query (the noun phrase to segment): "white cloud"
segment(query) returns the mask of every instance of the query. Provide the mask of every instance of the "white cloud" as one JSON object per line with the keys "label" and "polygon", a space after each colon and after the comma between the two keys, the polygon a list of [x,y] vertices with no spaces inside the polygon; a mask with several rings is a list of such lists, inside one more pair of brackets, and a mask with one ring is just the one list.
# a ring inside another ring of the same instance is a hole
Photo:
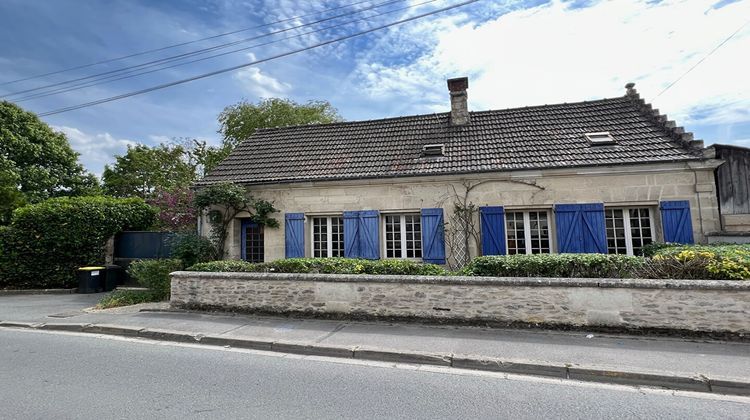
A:
{"label": "white cloud", "polygon": [[72,148],[80,154],[80,161],[90,172],[100,175],[103,171],[104,165],[113,163],[115,154],[122,155],[127,149],[128,145],[135,146],[137,142],[125,139],[117,139],[107,132],[94,134],[86,133],[74,127],[62,126],[52,126],[54,130],[64,133],[67,137]]}
{"label": "white cloud", "polygon": [[[259,97],[263,98],[284,96],[292,89],[292,85],[281,81],[268,74],[264,74],[258,67],[251,67],[237,71],[233,76],[234,79],[239,81],[245,90]],[[257,59],[254,53],[248,53],[247,56],[251,62]]]}
{"label": "white cloud", "polygon": [[[750,1],[735,2],[719,9],[710,8],[716,0],[688,0],[649,4],[645,1],[604,1],[588,7],[574,9],[562,2],[511,12],[480,24],[454,18],[443,18],[400,29],[398,36],[390,35],[369,54],[359,59],[351,81],[373,99],[412,98],[419,112],[448,110],[445,78],[466,75],[470,77],[469,101],[472,109],[478,110],[575,101],[623,95],[625,83],[633,81],[643,97],[681,124],[728,124],[750,121],[750,55],[750,24],[678,83],[657,99],[657,94],[699,60],[741,25],[750,14]],[[387,65],[390,50],[401,48],[398,43],[407,42],[410,36],[419,36],[420,42],[431,45],[417,59],[401,65]]]}

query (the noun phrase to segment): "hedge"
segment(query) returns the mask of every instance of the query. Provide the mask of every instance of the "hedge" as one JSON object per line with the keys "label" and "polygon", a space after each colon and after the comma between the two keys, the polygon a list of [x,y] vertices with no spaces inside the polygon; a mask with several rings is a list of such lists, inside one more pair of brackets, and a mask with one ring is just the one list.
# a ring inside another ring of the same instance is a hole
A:
{"label": "hedge", "polygon": [[407,260],[375,260],[340,258],[289,258],[268,263],[254,264],[237,260],[216,261],[196,264],[188,268],[189,271],[244,272],[308,273],[345,274],[383,274],[406,275],[449,275],[449,271],[438,265],[421,263]]}
{"label": "hedge", "polygon": [[474,258],[467,267],[462,270],[461,274],[473,276],[521,277],[615,278],[621,278],[632,277],[645,263],[645,258],[620,255],[594,254],[534,254],[529,255],[487,256]]}
{"label": "hedge", "polygon": [[192,271],[305,273],[419,275],[446,275],[457,274],[471,276],[516,277],[608,278],[706,279],[718,279],[731,280],[750,279],[750,245],[690,246],[668,244],[655,247],[653,258],[618,255],[594,254],[541,254],[529,255],[485,256],[474,258],[467,267],[455,273],[450,272],[438,265],[426,264],[405,260],[373,260],[338,258],[295,258],[275,261],[270,263],[256,264],[235,260],[216,261],[196,264],[187,269]]}
{"label": "hedge", "polygon": [[104,263],[104,247],[107,239],[122,230],[146,230],[152,225],[156,211],[140,199],[119,199],[107,197],[65,197],[51,199],[35,204],[19,208],[14,211],[10,226],[0,229],[0,288],[70,288],[76,285],[75,269],[80,266]]}

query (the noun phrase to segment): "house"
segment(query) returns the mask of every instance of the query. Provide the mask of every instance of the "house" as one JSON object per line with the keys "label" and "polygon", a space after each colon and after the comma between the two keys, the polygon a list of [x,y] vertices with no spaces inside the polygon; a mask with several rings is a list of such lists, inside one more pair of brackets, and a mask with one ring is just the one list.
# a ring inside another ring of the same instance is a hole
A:
{"label": "house", "polygon": [[383,119],[259,130],[199,183],[197,187],[224,182],[242,183],[253,196],[271,201],[280,211],[280,228],[274,229],[253,225],[244,213],[237,216],[226,242],[229,257],[263,262],[288,257],[321,257],[404,258],[456,266],[477,255],[584,252],[638,254],[644,245],[654,241],[683,242],[706,242],[709,235],[722,230],[713,172],[722,162],[704,153],[703,144],[642,100],[631,82],[623,96],[599,100],[469,113],[467,105],[468,78],[448,79],[451,112]]}

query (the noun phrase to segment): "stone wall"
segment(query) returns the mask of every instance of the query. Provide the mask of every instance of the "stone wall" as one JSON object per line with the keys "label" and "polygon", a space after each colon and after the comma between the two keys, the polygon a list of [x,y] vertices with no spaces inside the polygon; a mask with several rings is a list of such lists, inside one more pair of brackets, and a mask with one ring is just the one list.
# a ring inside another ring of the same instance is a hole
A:
{"label": "stone wall", "polygon": [[418,318],[557,324],[580,326],[612,326],[628,328],[662,328],[701,331],[734,332],[750,333],[750,282],[678,280],[511,278],[294,274],[172,272],[171,303],[174,307],[214,307],[245,311],[326,313]]}
{"label": "stone wall", "polygon": [[[658,202],[664,200],[688,200],[690,204],[695,241],[705,243],[707,234],[721,231],[717,200],[714,190],[714,168],[718,163],[714,161],[698,162],[581,168],[460,175],[298,183],[248,186],[251,196],[271,201],[281,212],[275,215],[281,226],[277,229],[265,229],[264,255],[266,262],[284,258],[284,212],[303,212],[306,216],[319,215],[341,215],[344,210],[378,210],[382,212],[418,212],[422,208],[443,207],[446,223],[450,221],[457,195],[463,198],[468,184],[473,186],[465,198],[476,206],[505,206],[506,210],[521,209],[552,209],[553,204],[603,202],[607,206],[639,206],[651,208],[658,242],[662,240]],[[250,214],[239,214],[228,235],[226,244],[227,258],[240,258],[240,219]],[[305,220],[306,253],[310,256],[311,251],[309,223]],[[472,244],[471,256],[478,256],[477,244]],[[204,219],[203,232],[208,233],[209,228]],[[554,236],[554,216],[551,229]]]}

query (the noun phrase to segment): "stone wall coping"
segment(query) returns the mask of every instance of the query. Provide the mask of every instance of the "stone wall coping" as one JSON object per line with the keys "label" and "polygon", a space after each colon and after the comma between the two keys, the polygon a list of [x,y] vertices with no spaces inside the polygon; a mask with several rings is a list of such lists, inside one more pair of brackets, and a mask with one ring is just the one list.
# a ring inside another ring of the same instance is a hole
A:
{"label": "stone wall coping", "polygon": [[172,278],[195,279],[215,279],[245,281],[252,280],[326,282],[339,283],[402,283],[454,285],[501,286],[547,287],[583,287],[616,288],[671,289],[700,290],[727,290],[750,291],[750,281],[732,280],[698,280],[587,278],[510,277],[446,276],[382,275],[356,274],[320,274],[249,272],[214,272],[178,271],[171,273]]}

